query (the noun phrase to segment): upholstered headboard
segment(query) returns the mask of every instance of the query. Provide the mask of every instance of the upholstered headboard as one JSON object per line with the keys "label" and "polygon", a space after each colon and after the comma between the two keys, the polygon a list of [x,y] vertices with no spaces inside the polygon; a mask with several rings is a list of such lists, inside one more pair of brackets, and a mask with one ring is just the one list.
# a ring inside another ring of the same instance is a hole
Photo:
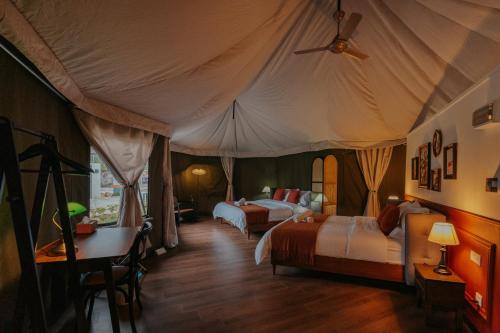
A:
{"label": "upholstered headboard", "polygon": [[414,263],[423,263],[431,265],[436,265],[440,259],[440,246],[427,240],[429,234],[434,223],[440,221],[446,221],[446,217],[444,215],[437,213],[430,213],[426,214],[418,213],[409,213],[406,217],[404,229],[405,229],[405,280],[408,285],[414,285],[415,274],[414,269]]}

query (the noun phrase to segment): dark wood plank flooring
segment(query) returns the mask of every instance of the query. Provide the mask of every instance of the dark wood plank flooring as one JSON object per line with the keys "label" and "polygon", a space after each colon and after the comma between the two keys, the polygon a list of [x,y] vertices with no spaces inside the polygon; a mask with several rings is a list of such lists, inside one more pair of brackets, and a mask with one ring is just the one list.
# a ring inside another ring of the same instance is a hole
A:
{"label": "dark wood plank flooring", "polygon": [[[276,276],[272,276],[272,268],[268,261],[256,267],[254,259],[254,251],[258,235],[253,235],[251,240],[231,226],[210,220],[206,220],[195,223],[181,225],[180,230],[181,245],[164,256],[152,258],[147,264],[150,269],[144,280],[142,298],[144,310],[136,315],[139,332],[289,332],[449,332],[449,329],[432,329],[425,326],[423,310],[416,307],[414,290],[400,285],[282,267],[278,267]],[[93,332],[111,332],[110,323],[105,299],[98,299],[93,318]],[[122,332],[130,332],[130,327],[126,318],[126,306],[120,309]]]}

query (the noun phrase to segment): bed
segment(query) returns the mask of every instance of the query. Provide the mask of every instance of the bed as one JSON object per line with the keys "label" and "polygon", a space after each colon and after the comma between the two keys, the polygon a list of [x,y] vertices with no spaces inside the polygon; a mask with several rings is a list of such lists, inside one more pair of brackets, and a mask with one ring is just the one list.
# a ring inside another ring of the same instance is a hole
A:
{"label": "bed", "polygon": [[[292,218],[284,221],[267,231],[257,245],[255,252],[255,259],[257,264],[262,263],[267,256],[271,255],[271,263],[275,274],[277,265],[290,266],[355,276],[406,283],[410,285],[414,283],[414,263],[436,264],[439,260],[439,246],[427,241],[427,236],[434,222],[444,220],[444,215],[429,212],[428,209],[405,212],[400,218],[400,223],[387,237],[380,229],[376,218],[357,216],[352,217],[342,216],[330,216],[319,226],[315,239],[313,258],[309,261],[298,258],[297,254],[285,256],[277,256],[272,243],[272,233],[286,226],[294,228]],[[302,231],[288,236],[287,242],[299,241],[306,234]]]}
{"label": "bed", "polygon": [[[263,200],[246,201],[244,205],[238,206],[238,202],[221,202],[216,205],[213,211],[213,217],[223,223],[228,223],[236,227],[243,233],[247,233],[249,239],[252,232],[264,232],[296,214],[300,214],[310,209],[301,205],[280,200],[262,199]],[[262,208],[262,211],[266,210],[268,214],[264,220],[260,219],[250,218],[248,208]]]}

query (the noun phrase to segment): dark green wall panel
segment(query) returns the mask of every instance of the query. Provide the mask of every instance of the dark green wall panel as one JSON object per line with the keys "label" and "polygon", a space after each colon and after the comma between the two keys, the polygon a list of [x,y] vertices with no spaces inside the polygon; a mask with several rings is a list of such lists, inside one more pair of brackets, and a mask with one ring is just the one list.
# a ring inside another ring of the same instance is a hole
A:
{"label": "dark green wall panel", "polygon": [[[356,158],[355,150],[332,149],[315,152],[308,152],[278,157],[266,158],[248,158],[236,159],[233,180],[236,198],[244,197],[249,200],[266,197],[261,191],[264,186],[309,189],[311,188],[311,168],[313,160],[317,157],[325,157],[330,154],[336,156],[338,163],[338,201],[337,214],[350,216],[363,214],[368,191]],[[200,204],[203,212],[209,214],[217,202],[225,200],[226,180],[220,161],[218,157],[200,157],[177,153],[173,153],[174,191],[181,200],[189,200],[191,195],[195,196],[196,190],[196,178],[189,172],[195,167],[204,167],[209,171],[209,175],[200,177]],[[403,197],[404,193],[405,157],[405,145],[395,147],[387,173],[380,187],[379,197],[383,206],[388,195],[393,194]]]}

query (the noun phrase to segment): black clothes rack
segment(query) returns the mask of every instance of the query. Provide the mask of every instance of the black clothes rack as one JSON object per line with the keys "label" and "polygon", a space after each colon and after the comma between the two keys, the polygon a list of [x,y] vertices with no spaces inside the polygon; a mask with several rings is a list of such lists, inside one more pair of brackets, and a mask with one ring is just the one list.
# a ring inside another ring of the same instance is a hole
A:
{"label": "black clothes rack", "polygon": [[[13,332],[23,331],[25,315],[23,311],[28,310],[29,330],[44,333],[48,331],[39,279],[36,267],[34,243],[36,242],[43,211],[43,206],[51,174],[53,179],[63,236],[66,249],[66,263],[69,275],[69,286],[75,308],[77,332],[85,332],[89,329],[85,317],[83,300],[80,284],[80,275],[77,266],[72,227],[67,208],[67,200],[64,182],[63,174],[78,175],[89,175],[93,170],[67,158],[59,153],[56,140],[52,135],[16,127],[8,118],[0,117],[0,183],[4,175],[8,197],[7,201],[10,206],[21,266],[21,283],[13,323]],[[22,187],[21,178],[21,172],[35,172],[39,174],[37,182],[31,216],[28,220]],[[18,156],[13,136],[13,131],[17,131],[40,138],[40,143],[32,145]],[[41,156],[40,170],[29,170],[20,168],[20,163]],[[63,172],[62,163],[71,169]]]}

